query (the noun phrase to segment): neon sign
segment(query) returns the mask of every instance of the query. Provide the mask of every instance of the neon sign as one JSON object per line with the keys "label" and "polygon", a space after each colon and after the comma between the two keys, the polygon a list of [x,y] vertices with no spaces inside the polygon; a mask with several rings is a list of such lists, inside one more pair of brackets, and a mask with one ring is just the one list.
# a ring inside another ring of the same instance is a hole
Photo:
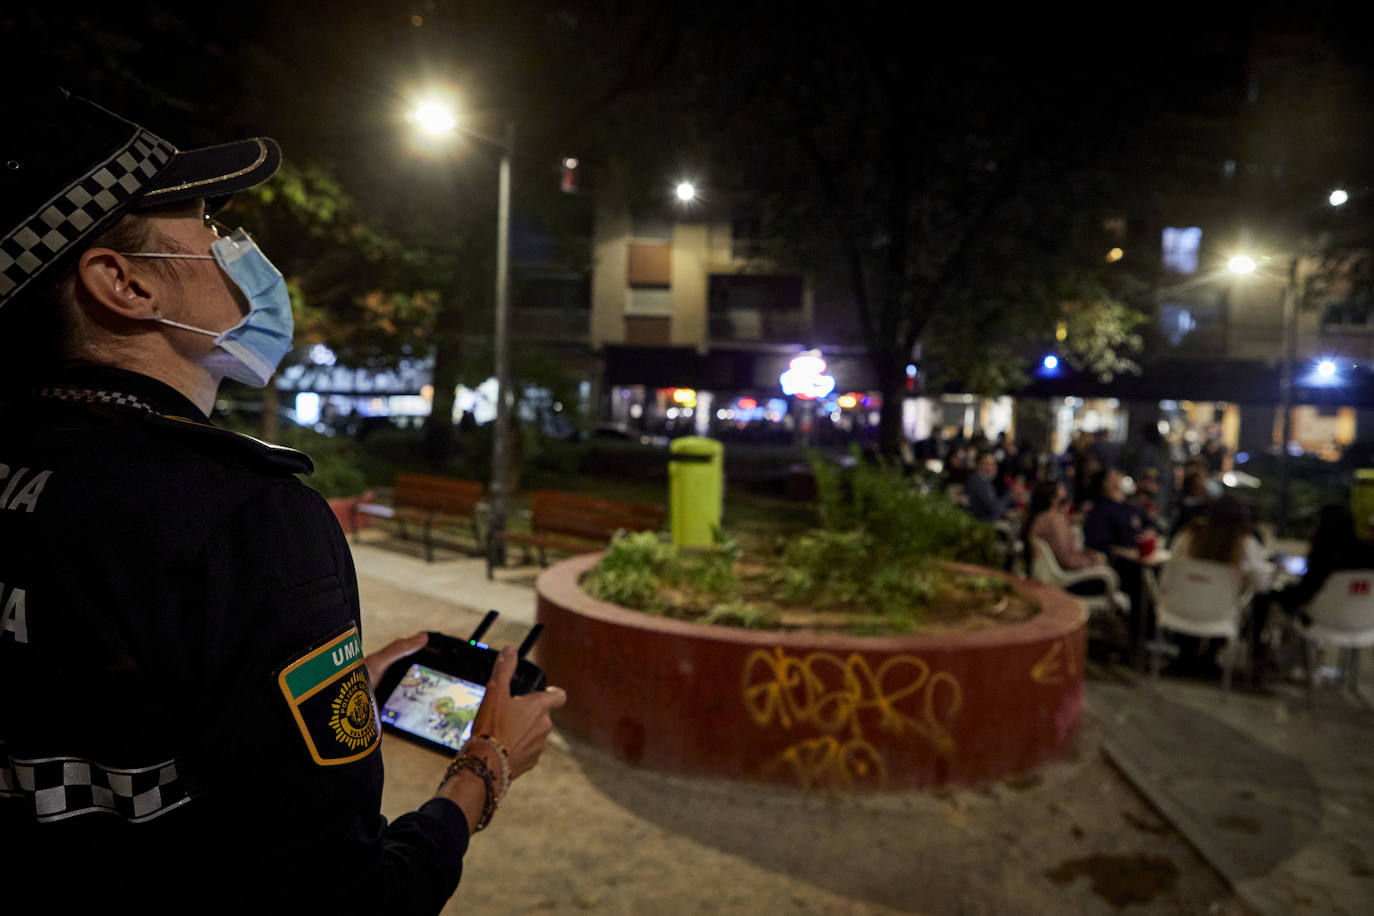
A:
{"label": "neon sign", "polygon": [[784,394],[808,400],[823,398],[834,390],[836,383],[834,377],[824,374],[827,364],[821,356],[819,350],[810,350],[792,359],[787,370],[780,374],[779,382]]}

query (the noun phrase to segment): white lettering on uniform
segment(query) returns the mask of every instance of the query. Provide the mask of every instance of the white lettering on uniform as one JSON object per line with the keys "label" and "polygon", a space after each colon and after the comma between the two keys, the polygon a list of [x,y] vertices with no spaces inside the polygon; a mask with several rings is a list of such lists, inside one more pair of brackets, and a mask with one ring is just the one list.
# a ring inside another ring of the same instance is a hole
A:
{"label": "white lettering on uniform", "polygon": [[48,470],[43,470],[33,477],[29,482],[8,505],[4,507],[4,500],[0,498],[0,506],[12,510],[17,510],[22,506],[31,514],[34,510],[38,499],[52,473]]}
{"label": "white lettering on uniform", "polygon": [[358,652],[358,648],[352,640],[332,652],[331,658],[335,666],[341,665],[346,661],[350,660],[357,656]]}
{"label": "white lettering on uniform", "polygon": [[[11,592],[4,606],[3,615],[0,619],[0,634],[12,633],[15,640],[19,643],[28,644],[25,605],[25,591],[16,587]],[[0,598],[4,598],[5,585],[0,581]]]}
{"label": "white lettering on uniform", "polygon": [[[0,509],[3,509],[8,502],[12,493],[16,488],[21,478],[28,469],[20,467],[9,480],[9,483],[0,495]],[[10,468],[8,465],[0,464],[0,482],[3,482],[10,474]]]}

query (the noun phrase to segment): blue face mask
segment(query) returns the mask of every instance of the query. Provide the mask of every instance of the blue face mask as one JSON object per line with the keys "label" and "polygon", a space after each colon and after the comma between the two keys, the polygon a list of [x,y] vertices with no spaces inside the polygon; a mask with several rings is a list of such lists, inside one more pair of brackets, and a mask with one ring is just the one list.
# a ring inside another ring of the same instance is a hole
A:
{"label": "blue face mask", "polygon": [[286,353],[291,349],[294,324],[289,294],[283,276],[270,262],[243,228],[239,228],[230,235],[211,244],[211,255],[190,255],[143,252],[127,254],[134,257],[160,257],[182,259],[214,259],[247,298],[251,310],[239,323],[221,332],[195,327],[157,316],[152,319],[168,325],[212,336],[222,352],[206,359],[207,367],[224,376],[254,387],[265,387]]}

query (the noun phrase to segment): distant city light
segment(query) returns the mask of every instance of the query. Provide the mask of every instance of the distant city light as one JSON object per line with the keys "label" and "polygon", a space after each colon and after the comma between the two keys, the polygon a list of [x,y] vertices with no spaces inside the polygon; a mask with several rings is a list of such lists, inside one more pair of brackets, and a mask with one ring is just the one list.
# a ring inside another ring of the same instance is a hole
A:
{"label": "distant city light", "polygon": [[836,383],[834,377],[824,374],[827,365],[819,351],[812,349],[792,359],[787,370],[780,374],[779,383],[784,394],[804,399],[822,399],[833,391]]}
{"label": "distant city light", "polygon": [[1124,251],[1119,247],[1113,247],[1107,254],[1105,259],[1109,262],[1115,262],[1124,257]]}
{"label": "distant city light", "polygon": [[579,164],[579,160],[574,157],[567,157],[563,159],[563,167],[569,169],[576,169]]}
{"label": "distant city light", "polygon": [[417,108],[412,115],[412,119],[422,131],[431,134],[442,134],[453,130],[457,125],[456,118],[450,109],[442,104],[427,103]]}
{"label": "distant city light", "polygon": [[738,398],[738,407],[743,410],[754,410],[758,405],[755,399],[747,397]]}
{"label": "distant city light", "polygon": [[686,181],[682,181],[676,187],[676,195],[679,200],[683,202],[689,202],[695,199],[696,195],[696,190],[692,182]]}
{"label": "distant city light", "polygon": [[851,409],[857,406],[860,400],[853,394],[847,394],[842,396],[838,400],[839,407],[847,409]]}
{"label": "distant city light", "polygon": [[1336,207],[1343,205],[1348,201],[1349,197],[1347,192],[1343,189],[1335,189],[1329,195],[1328,200],[1330,205]]}
{"label": "distant city light", "polygon": [[916,364],[908,364],[906,367],[906,376],[909,378],[916,378],[918,371]]}
{"label": "distant city light", "polygon": [[1332,378],[1336,372],[1336,364],[1330,360],[1323,360],[1319,362],[1316,370],[1319,377],[1326,379]]}
{"label": "distant city light", "polygon": [[1046,370],[1052,371],[1058,368],[1059,362],[1057,357],[1053,355],[1046,355],[1041,363]]}
{"label": "distant city light", "polygon": [[317,343],[310,348],[309,355],[311,362],[317,365],[328,366],[333,366],[336,362],[336,356],[330,348],[321,343]]}
{"label": "distant city light", "polygon": [[672,391],[672,400],[679,405],[689,407],[695,406],[697,398],[696,390],[689,388],[679,388]]}
{"label": "distant city light", "polygon": [[1062,321],[1057,323],[1056,332],[1056,339],[1060,341],[1066,340],[1067,336],[1067,327],[1066,322]]}
{"label": "distant city light", "polygon": [[301,425],[313,425],[319,420],[321,412],[321,398],[319,394],[311,392],[301,392],[296,395],[295,404],[296,422]]}
{"label": "distant city light", "polygon": [[1242,255],[1238,255],[1233,257],[1229,260],[1227,265],[1229,270],[1234,273],[1242,275],[1247,275],[1253,273],[1256,269],[1256,263],[1252,258]]}

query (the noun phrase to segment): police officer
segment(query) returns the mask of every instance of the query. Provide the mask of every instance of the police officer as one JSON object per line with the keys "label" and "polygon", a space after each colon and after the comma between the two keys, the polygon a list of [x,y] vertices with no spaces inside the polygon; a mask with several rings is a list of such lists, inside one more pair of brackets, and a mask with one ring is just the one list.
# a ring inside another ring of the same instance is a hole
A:
{"label": "police officer", "polygon": [[362,658],[356,579],[345,540],[326,503],[294,476],[312,470],[308,457],[217,428],[207,421],[222,377],[264,386],[291,344],[291,310],[283,280],[246,233],[219,230],[208,216],[232,194],[267,179],[281,160],[276,143],[264,137],[188,152],[89,102],[57,89],[8,107],[0,161],[0,758],[0,883],[6,911],[70,912],[94,903],[114,912],[194,911],[437,912],[457,885],[469,835],[487,823],[510,779],[535,766],[550,730],[549,710],[565,700],[561,689],[511,699],[512,651],[503,651],[467,746],[430,802],[388,825],[379,812],[383,774],[372,678],[424,642],[423,633]]}

